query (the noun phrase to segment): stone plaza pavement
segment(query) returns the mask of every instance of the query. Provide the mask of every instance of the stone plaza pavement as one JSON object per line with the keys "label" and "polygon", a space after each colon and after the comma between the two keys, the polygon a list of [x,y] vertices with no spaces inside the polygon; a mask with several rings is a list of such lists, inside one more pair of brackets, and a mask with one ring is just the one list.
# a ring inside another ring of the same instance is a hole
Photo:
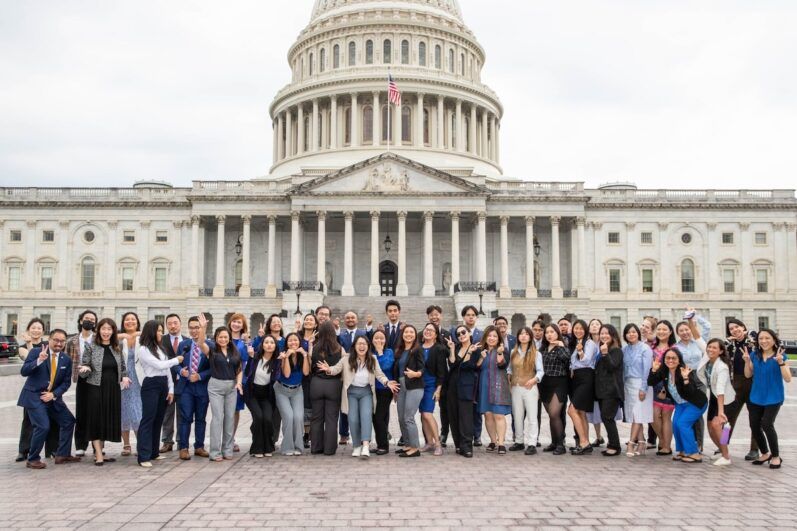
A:
{"label": "stone plaza pavement", "polygon": [[[116,529],[231,528],[420,528],[571,528],[742,529],[795,527],[797,482],[797,398],[788,399],[777,420],[784,466],[781,470],[754,467],[743,460],[750,429],[740,429],[732,450],[735,465],[722,469],[706,463],[690,465],[672,462],[669,457],[605,458],[601,456],[492,455],[479,448],[469,461],[454,454],[450,444],[446,456],[400,459],[393,454],[364,461],[352,459],[350,445],[333,456],[276,457],[257,460],[248,456],[249,416],[243,413],[239,440],[243,450],[232,462],[212,463],[203,458],[181,463],[174,452],[148,470],[137,467],[133,456],[99,468],[89,462],[56,466],[48,459],[48,469],[34,472],[15,460],[22,409],[15,405],[22,377],[0,377],[0,471],[3,494],[0,500],[0,528]],[[109,444],[108,455],[119,458],[120,444]],[[792,383],[790,395],[797,395],[797,383]],[[548,432],[544,415],[543,441]],[[624,425],[621,435],[625,441],[628,431]],[[399,435],[394,418],[393,437]]]}

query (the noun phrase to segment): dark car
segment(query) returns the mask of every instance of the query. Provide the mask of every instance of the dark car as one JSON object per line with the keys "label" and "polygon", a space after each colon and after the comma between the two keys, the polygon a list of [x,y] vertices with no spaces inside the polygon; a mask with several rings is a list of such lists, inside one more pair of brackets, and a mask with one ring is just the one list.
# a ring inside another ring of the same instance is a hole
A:
{"label": "dark car", "polygon": [[18,355],[19,346],[15,338],[11,336],[0,335],[0,358],[6,357],[14,357]]}

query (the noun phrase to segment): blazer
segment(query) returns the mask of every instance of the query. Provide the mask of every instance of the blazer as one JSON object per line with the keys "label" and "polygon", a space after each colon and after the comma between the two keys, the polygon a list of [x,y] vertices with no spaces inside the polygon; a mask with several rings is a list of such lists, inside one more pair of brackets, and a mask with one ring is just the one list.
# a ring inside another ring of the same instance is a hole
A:
{"label": "blazer", "polygon": [[[706,387],[694,370],[689,380],[689,384],[685,385],[679,369],[675,370],[675,384],[679,395],[685,400],[695,406],[702,409],[707,403]],[[659,383],[663,383],[668,398],[673,400],[668,388],[667,384],[670,372],[666,366],[662,365],[658,372],[651,371],[648,377],[648,386],[654,386]]]}
{"label": "blazer", "polygon": [[623,353],[621,347],[615,347],[610,349],[606,355],[599,354],[595,367],[595,375],[594,379],[595,387],[595,396],[599,399],[615,399],[622,400],[624,396],[623,363]]}
{"label": "blazer", "polygon": [[504,343],[505,348],[506,352],[511,352],[514,348],[517,342],[516,337],[510,333],[506,335]]}
{"label": "blazer", "polygon": [[79,368],[81,364],[83,354],[80,350],[80,332],[68,338],[64,351],[68,355],[69,355],[72,361],[72,382],[74,383],[78,382],[79,376]]}
{"label": "blazer", "polygon": [[[347,392],[355,376],[356,371],[352,370],[349,364],[348,356],[342,358],[338,363],[331,367],[331,374],[334,375],[342,374],[343,383],[341,401],[341,412],[348,415],[348,403]],[[369,386],[371,391],[373,403],[372,407],[374,411],[376,407],[376,397],[375,384],[376,380],[386,386],[389,381],[382,370],[376,357],[373,355],[375,365],[374,372],[368,372],[369,380]]]}
{"label": "blazer", "polygon": [[[189,338],[182,335],[176,352],[174,349],[170,341],[171,336],[167,333],[164,332],[161,343],[161,348],[166,355],[168,359],[172,359],[177,356],[182,342]],[[179,365],[171,368],[173,382],[176,384],[180,369]],[[175,394],[180,394],[176,392],[176,386],[175,389]]]}
{"label": "blazer", "polygon": [[[139,384],[143,383],[145,376],[143,368],[139,360],[139,356],[138,352],[139,350],[140,344],[139,340],[140,336],[137,336],[135,341],[134,348],[134,361],[135,363],[134,367],[128,367],[128,370],[134,370],[136,374]],[[129,350],[127,339],[122,340],[123,355],[126,357]]]}
{"label": "blazer", "polygon": [[706,369],[710,362],[709,357],[704,355],[697,370],[698,376],[703,383],[714,396],[723,395],[725,406],[735,401],[736,395],[731,379],[730,370],[726,364],[720,360],[716,360],[713,365],[710,379],[707,379]]}
{"label": "blazer", "polygon": [[174,388],[174,394],[178,395],[187,390],[196,395],[203,396],[207,396],[207,388],[210,377],[210,364],[206,355],[200,349],[200,358],[197,372],[200,379],[198,382],[190,382],[189,378],[183,377],[180,373],[184,368],[190,371],[191,355],[191,347],[194,341],[189,338],[182,341],[178,346],[178,355],[182,355],[184,359],[182,363],[176,366],[177,376]]}
{"label": "blazer", "polygon": [[[37,366],[38,357],[41,352],[41,348],[34,348],[30,352],[20,371],[21,375],[27,378],[20,393],[17,405],[26,408],[37,408],[46,404],[40,400],[40,394],[48,390],[51,376],[51,365],[49,361],[45,361]],[[71,385],[72,363],[71,357],[62,351],[58,356],[57,365],[57,372],[53,386],[54,402],[60,406],[66,407],[62,398]]]}
{"label": "blazer", "polygon": [[[338,343],[342,346],[346,353],[350,351],[353,341],[350,336],[349,330],[342,328],[339,335],[337,337]],[[368,338],[368,334],[365,330],[355,329],[354,334],[355,339],[362,336]]]}
{"label": "blazer", "polygon": [[[82,358],[81,365],[91,368],[91,372],[87,374],[80,374],[80,377],[86,379],[88,384],[98,386],[101,384],[102,374],[102,365],[104,354],[104,346],[92,343],[91,345],[86,345]],[[121,382],[122,378],[127,378],[126,357],[121,351],[114,351],[112,350],[113,354],[118,366],[118,381]]]}
{"label": "blazer", "polygon": [[455,354],[455,360],[452,364],[449,359],[448,363],[449,369],[449,382],[456,380],[457,384],[457,390],[458,399],[460,400],[473,402],[476,398],[478,387],[478,374],[476,364],[476,352],[473,352],[467,362],[459,357],[458,353]]}
{"label": "blazer", "polygon": [[[386,336],[386,343],[385,348],[390,349],[394,351],[394,353],[397,352],[397,346],[401,340],[405,323],[400,320],[397,324],[396,332],[395,336],[391,342],[390,333],[390,326],[391,326],[389,322],[384,324],[384,332]],[[373,330],[371,334],[373,334]]]}
{"label": "blazer", "polygon": [[[420,389],[424,388],[423,374],[417,378],[408,378],[403,374],[399,374],[400,358],[404,352],[394,352],[395,359],[393,369],[393,379],[398,382],[401,377],[405,377],[405,385],[401,388],[405,390]],[[419,348],[413,352],[411,351],[408,357],[406,368],[415,371],[419,371],[424,374],[425,368],[425,361]]]}
{"label": "blazer", "polygon": [[[262,353],[256,353],[247,365],[245,372],[244,399],[247,403],[253,397],[254,391],[254,380],[257,367],[262,357]],[[272,404],[276,403],[274,392],[274,385],[278,373],[281,372],[281,362],[277,360],[278,352],[275,352],[271,364],[271,380],[267,387],[267,395],[268,399]],[[204,387],[207,388],[207,382]]]}
{"label": "blazer", "polygon": [[[448,370],[446,359],[449,352],[448,348],[439,343],[435,343],[430,349],[428,358],[425,363],[425,374],[436,378],[435,386],[442,386],[447,378]],[[422,345],[420,348],[423,349]]]}

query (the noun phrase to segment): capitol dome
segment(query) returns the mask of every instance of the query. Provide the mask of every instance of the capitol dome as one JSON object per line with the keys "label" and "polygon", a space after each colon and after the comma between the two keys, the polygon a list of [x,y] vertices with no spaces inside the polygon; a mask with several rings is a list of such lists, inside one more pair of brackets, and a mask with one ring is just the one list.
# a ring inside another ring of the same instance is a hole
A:
{"label": "capitol dome", "polygon": [[[480,78],[486,53],[464,22],[457,0],[315,0],[310,21],[287,52],[292,75],[290,83],[277,93],[270,107],[274,135],[272,177],[336,171],[389,150],[426,165],[464,175],[500,176],[501,172],[499,153],[500,129],[503,108],[497,96]],[[402,94],[402,108],[387,104],[387,73],[393,77]]]}

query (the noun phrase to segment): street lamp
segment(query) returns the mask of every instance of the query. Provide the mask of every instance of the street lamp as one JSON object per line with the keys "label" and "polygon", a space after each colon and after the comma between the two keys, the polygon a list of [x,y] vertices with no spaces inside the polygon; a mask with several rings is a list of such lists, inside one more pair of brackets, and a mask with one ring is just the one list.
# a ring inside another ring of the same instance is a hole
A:
{"label": "street lamp", "polygon": [[392,247],[392,241],[389,234],[387,234],[383,242],[383,246],[386,254],[389,254]]}
{"label": "street lamp", "polygon": [[234,249],[236,253],[237,256],[240,256],[242,252],[242,241],[241,243],[242,236],[240,233],[237,238],[236,244],[234,245]]}
{"label": "street lamp", "polygon": [[535,256],[539,257],[541,251],[541,247],[536,237],[536,235],[533,240],[533,247]]}
{"label": "street lamp", "polygon": [[479,310],[478,315],[486,315],[483,311],[483,298],[485,290],[483,283],[479,283],[477,290],[479,298]]}

